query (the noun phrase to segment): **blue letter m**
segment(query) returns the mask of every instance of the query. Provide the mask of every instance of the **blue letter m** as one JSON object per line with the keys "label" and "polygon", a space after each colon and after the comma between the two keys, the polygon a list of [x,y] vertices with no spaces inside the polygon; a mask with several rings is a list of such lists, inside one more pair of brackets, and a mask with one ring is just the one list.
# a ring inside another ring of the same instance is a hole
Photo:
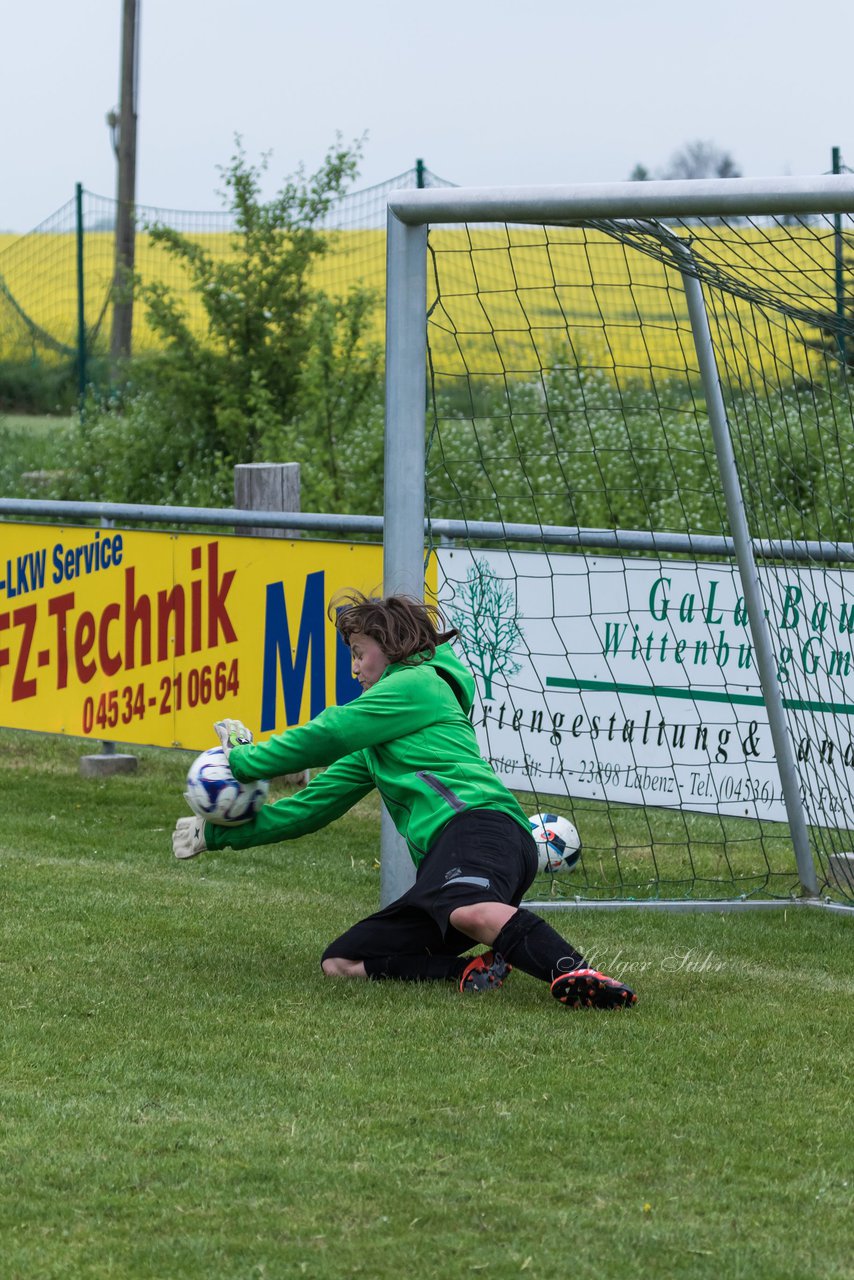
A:
{"label": "blue letter m", "polygon": [[311,656],[310,679],[310,714],[312,718],[326,707],[324,574],[320,571],[307,575],[295,656],[292,660],[292,649],[283,582],[273,583],[267,585],[261,723],[261,732],[274,729],[276,722],[278,676],[281,672],[286,722],[288,726],[298,723],[303,696],[309,651]]}

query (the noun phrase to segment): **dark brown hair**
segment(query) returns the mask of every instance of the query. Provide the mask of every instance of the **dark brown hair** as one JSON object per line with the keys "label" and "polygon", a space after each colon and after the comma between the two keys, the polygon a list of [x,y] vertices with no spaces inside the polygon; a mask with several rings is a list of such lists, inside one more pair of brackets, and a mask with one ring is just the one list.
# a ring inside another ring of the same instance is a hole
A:
{"label": "dark brown hair", "polygon": [[391,663],[404,662],[423,654],[432,657],[438,645],[447,642],[459,633],[454,629],[446,630],[444,620],[438,607],[410,596],[396,595],[383,598],[368,596],[354,589],[336,595],[330,602],[328,613],[344,641],[349,647],[352,634],[358,632],[374,639]]}

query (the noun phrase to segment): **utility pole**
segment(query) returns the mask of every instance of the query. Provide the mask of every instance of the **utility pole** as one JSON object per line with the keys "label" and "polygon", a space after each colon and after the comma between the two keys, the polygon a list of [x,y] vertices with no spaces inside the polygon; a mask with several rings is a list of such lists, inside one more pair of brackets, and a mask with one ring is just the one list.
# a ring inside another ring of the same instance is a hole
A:
{"label": "utility pole", "polygon": [[113,136],[113,145],[117,160],[117,207],[115,237],[115,264],[113,284],[113,315],[111,339],[111,357],[113,364],[131,354],[133,311],[133,282],[135,247],[135,205],[139,13],[141,0],[122,0],[123,7],[119,109],[107,117]]}

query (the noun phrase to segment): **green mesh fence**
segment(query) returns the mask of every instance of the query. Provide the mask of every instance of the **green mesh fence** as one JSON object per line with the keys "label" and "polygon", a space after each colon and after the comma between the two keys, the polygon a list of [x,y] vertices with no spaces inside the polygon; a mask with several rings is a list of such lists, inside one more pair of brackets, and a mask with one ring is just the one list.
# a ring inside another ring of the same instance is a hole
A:
{"label": "green mesh fence", "polygon": [[[74,197],[27,235],[0,235],[0,363],[51,362],[77,359],[78,343],[79,254],[82,250],[82,286],[87,352],[109,348],[110,298],[114,272],[116,200],[83,190],[80,220]],[[451,185],[421,166],[336,201],[320,225],[328,236],[329,248],[316,267],[315,284],[331,296],[343,296],[357,283],[383,294],[385,274],[385,224],[388,192],[418,185],[437,186]],[[228,211],[182,211],[139,205],[137,211],[134,266],[143,283],[163,282],[170,288],[201,332],[203,311],[190,289],[183,267],[152,241],[148,228],[164,223],[204,246],[215,257],[232,253],[233,217]],[[136,354],[155,349],[157,342],[141,308],[134,320],[133,349]],[[376,324],[381,328],[381,311],[378,307]]]}

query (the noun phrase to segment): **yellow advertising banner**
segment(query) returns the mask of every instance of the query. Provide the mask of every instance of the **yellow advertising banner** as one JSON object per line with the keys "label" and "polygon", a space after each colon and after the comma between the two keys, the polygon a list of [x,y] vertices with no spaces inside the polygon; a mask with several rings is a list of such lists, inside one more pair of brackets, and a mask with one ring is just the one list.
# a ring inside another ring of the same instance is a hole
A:
{"label": "yellow advertising banner", "polygon": [[239,718],[261,736],[308,720],[328,705],[348,702],[360,691],[350,672],[350,655],[326,614],[331,597],[349,587],[376,593],[382,581],[381,547],[282,539],[12,524],[0,524],[0,725],[128,743],[205,749],[213,741],[212,721],[227,716]]}

